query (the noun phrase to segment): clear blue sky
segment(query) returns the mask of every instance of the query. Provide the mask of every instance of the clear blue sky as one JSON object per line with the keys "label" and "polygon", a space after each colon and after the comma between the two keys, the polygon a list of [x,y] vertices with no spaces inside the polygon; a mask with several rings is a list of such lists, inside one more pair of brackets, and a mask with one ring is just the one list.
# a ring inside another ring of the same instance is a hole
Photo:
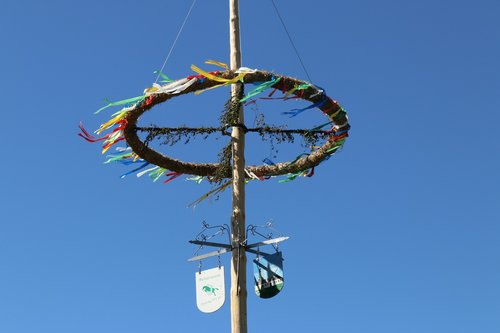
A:
{"label": "clear blue sky", "polygon": [[[291,239],[282,245],[285,261],[285,290],[274,299],[262,300],[249,293],[249,331],[378,333],[500,333],[500,178],[499,173],[500,3],[492,0],[382,1],[276,0],[314,83],[323,87],[348,110],[352,129],[344,150],[318,169],[315,177],[282,184],[272,181],[250,184],[247,189],[247,223],[262,224],[269,219]],[[207,185],[194,185],[180,178],[167,186],[134,177],[119,178],[128,169],[118,165],[104,166],[99,146],[87,143],[76,136],[80,119],[93,130],[111,114],[93,115],[106,98],[113,100],[137,96],[156,79],[151,72],[160,67],[192,1],[63,1],[3,0],[0,6],[0,83],[3,113],[0,224],[0,333],[229,332],[229,304],[211,316],[196,311],[194,265],[186,262],[196,249],[186,242],[199,232],[202,219],[211,224],[229,223],[230,193],[211,204],[203,203],[195,211],[185,206],[211,188]],[[306,78],[268,0],[241,0],[244,65]],[[189,66],[210,59],[227,61],[227,0],[199,0],[165,70],[173,78],[190,75]],[[192,106],[183,122],[217,118],[224,99],[205,104],[203,97],[188,96],[176,106],[181,115],[183,101]],[[205,268],[216,266],[216,260],[208,261]],[[190,150],[195,158],[204,151]]]}

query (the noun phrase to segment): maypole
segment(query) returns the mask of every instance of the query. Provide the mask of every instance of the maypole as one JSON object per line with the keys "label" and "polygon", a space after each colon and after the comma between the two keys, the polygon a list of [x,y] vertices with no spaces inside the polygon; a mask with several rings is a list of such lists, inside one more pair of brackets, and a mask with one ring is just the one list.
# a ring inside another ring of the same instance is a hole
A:
{"label": "maypole", "polygon": [[[253,260],[254,291],[257,296],[263,299],[274,297],[283,289],[284,283],[282,254],[276,245],[289,237],[272,237],[272,233],[265,235],[256,229],[269,226],[245,225],[245,184],[250,181],[259,182],[284,176],[279,182],[289,182],[301,177],[313,177],[317,167],[339,151],[347,138],[350,127],[346,112],[339,103],[327,95],[324,89],[309,82],[267,71],[242,67],[241,60],[239,10],[239,0],[229,0],[230,64],[208,59],[205,64],[216,66],[224,70],[206,71],[192,64],[193,74],[174,80],[163,73],[164,64],[152,86],[145,89],[141,95],[114,102],[110,102],[95,112],[97,114],[110,107],[123,106],[121,110],[112,114],[110,119],[101,125],[95,132],[98,136],[91,134],[81,125],[79,135],[89,142],[102,142],[102,154],[108,153],[106,163],[116,162],[133,166],[132,170],[122,174],[122,178],[135,173],[138,178],[146,174],[155,182],[162,178],[166,184],[184,175],[187,180],[198,183],[205,181],[215,186],[189,206],[194,206],[232,186],[232,210],[230,225],[211,226],[204,222],[202,231],[190,243],[205,247],[216,247],[217,251],[196,255],[188,260],[200,262],[199,270],[196,274],[196,299],[199,310],[205,313],[211,313],[221,308],[225,301],[224,268],[221,264],[220,254],[232,253],[230,273],[231,333],[247,333],[247,252],[257,256]],[[141,127],[138,119],[156,106],[176,97],[188,94],[196,95],[215,88],[231,86],[231,98],[220,118],[219,127]],[[291,118],[307,113],[316,108],[326,117],[325,122],[311,128],[289,129],[284,126],[272,126],[264,124],[254,128],[247,128],[244,123],[243,105],[269,100],[294,100],[311,103],[280,113]],[[232,138],[219,154],[219,163],[188,162],[176,159],[157,151],[155,144],[171,146],[186,137],[216,135]],[[245,165],[245,137],[246,133],[259,135],[264,139],[293,143],[295,136],[302,136],[307,150],[300,153],[292,161],[276,162],[263,155],[262,165]],[[201,261],[216,255],[220,260],[217,268],[201,270]],[[230,238],[223,243],[209,241],[213,236],[228,234]],[[170,51],[167,60],[196,2],[192,4]],[[265,240],[249,244],[248,235],[266,238]],[[263,252],[261,248],[272,245],[274,253]],[[252,89],[244,95],[244,85],[253,85]],[[204,235],[210,230],[217,230],[212,236]],[[110,153],[112,146],[116,152]]]}
{"label": "maypole", "polygon": [[[231,99],[233,103],[235,102],[239,103],[237,119],[237,126],[233,126],[231,135],[232,143],[232,157],[233,161],[232,166],[232,205],[231,228],[231,241],[233,246],[231,264],[231,289],[230,293],[231,305],[231,333],[247,333],[247,299],[246,276],[246,255],[244,247],[245,235],[245,161],[244,151],[245,145],[244,116],[243,106],[240,101],[243,95],[243,84],[239,82],[231,85]],[[230,28],[229,26],[230,40],[230,70],[238,70],[241,66],[240,26],[239,15],[239,0],[230,0],[229,8]]]}

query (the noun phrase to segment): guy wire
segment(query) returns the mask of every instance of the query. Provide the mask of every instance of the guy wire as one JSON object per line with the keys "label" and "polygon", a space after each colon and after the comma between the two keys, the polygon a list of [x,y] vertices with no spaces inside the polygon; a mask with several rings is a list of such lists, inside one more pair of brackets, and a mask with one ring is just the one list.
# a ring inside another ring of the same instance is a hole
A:
{"label": "guy wire", "polygon": [[189,10],[181,26],[173,43],[163,64],[161,68],[155,81],[155,83],[157,83],[161,75],[161,74],[165,67],[173,50],[174,49],[179,38],[188,19],[197,0],[193,0],[193,1]]}
{"label": "guy wire", "polygon": [[312,81],[305,66],[303,61],[293,40],[279,11],[277,6],[276,5],[274,0],[270,0],[278,16],[285,31],[292,46],[301,65],[310,83]]}

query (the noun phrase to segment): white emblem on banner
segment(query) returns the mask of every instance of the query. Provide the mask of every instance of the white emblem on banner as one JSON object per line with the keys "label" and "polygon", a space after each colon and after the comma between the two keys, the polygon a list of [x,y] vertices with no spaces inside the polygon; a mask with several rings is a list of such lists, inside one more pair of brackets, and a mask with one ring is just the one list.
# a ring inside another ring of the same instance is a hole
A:
{"label": "white emblem on banner", "polygon": [[195,273],[196,279],[196,300],[198,309],[202,312],[207,313],[211,313],[216,311],[222,307],[225,301],[224,267],[222,266],[211,269],[202,271]]}

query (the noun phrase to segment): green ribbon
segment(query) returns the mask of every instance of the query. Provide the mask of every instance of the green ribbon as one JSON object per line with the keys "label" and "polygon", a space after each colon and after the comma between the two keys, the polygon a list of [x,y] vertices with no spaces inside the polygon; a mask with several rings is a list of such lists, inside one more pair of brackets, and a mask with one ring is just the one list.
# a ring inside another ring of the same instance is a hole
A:
{"label": "green ribbon", "polygon": [[155,182],[167,172],[167,170],[163,168],[158,168],[160,169],[157,169],[148,174],[149,177],[152,178],[153,182]]}
{"label": "green ribbon", "polygon": [[299,176],[304,172],[302,171],[298,171],[298,172],[290,174],[287,175],[289,176],[285,179],[279,180],[278,183],[282,183],[289,182],[296,179]]}
{"label": "green ribbon", "polygon": [[310,131],[316,131],[322,129],[324,127],[333,123],[334,122],[330,121],[329,122],[319,125],[309,130]]}
{"label": "green ribbon", "polygon": [[193,181],[197,183],[198,184],[200,184],[204,179],[204,177],[202,176],[195,176],[187,178],[186,179],[186,180]]}
{"label": "green ribbon", "polygon": [[145,95],[141,95],[143,96],[139,96],[123,100],[115,102],[110,102],[105,106],[96,111],[94,114],[98,114],[99,113],[103,110],[109,107],[113,106],[117,106],[129,104],[136,102],[141,101],[145,99]]}
{"label": "green ribbon", "polygon": [[248,93],[245,97],[240,100],[240,102],[243,102],[259,94],[268,89],[277,83],[281,80],[281,77],[278,77],[274,79],[263,83],[259,85],[253,90]]}
{"label": "green ribbon", "polygon": [[104,162],[104,164],[108,164],[108,163],[116,161],[121,159],[128,158],[132,156],[132,153],[128,152],[123,154],[117,155],[108,155],[106,156],[110,158],[108,160]]}
{"label": "green ribbon", "polygon": [[304,84],[299,85],[296,90],[304,90],[310,87],[312,85],[308,83],[302,83]]}
{"label": "green ribbon", "polygon": [[155,70],[153,73],[158,75],[162,78],[164,79],[159,82],[165,83],[172,82],[173,82],[173,80],[169,78],[169,77],[159,70]]}
{"label": "green ribbon", "polygon": [[343,139],[336,141],[334,146],[326,151],[328,153],[332,153],[339,149],[345,142],[346,140],[346,138],[343,138]]}

